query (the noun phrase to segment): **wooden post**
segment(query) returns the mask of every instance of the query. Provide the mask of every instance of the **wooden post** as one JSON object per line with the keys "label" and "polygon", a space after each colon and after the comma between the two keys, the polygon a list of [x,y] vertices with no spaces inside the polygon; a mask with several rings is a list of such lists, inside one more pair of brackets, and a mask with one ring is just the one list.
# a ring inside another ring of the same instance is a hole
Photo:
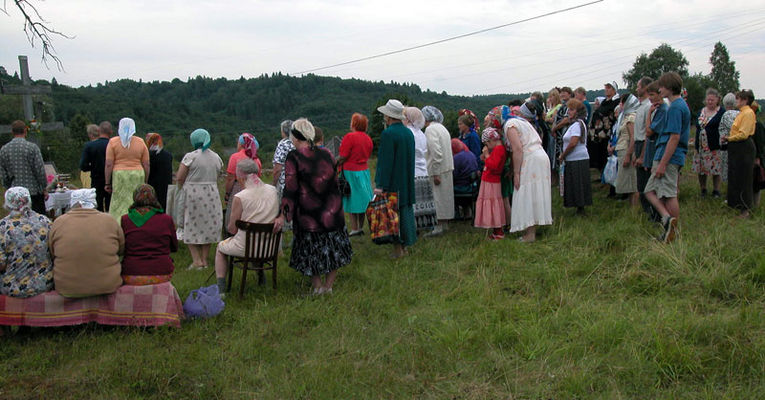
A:
{"label": "wooden post", "polygon": [[[29,74],[28,61],[27,56],[19,55],[18,57],[19,61],[22,84],[25,88],[24,89],[31,87],[31,79]],[[27,121],[30,121],[34,119],[34,112],[32,98],[31,94],[25,91],[22,95],[23,99],[24,116]]]}

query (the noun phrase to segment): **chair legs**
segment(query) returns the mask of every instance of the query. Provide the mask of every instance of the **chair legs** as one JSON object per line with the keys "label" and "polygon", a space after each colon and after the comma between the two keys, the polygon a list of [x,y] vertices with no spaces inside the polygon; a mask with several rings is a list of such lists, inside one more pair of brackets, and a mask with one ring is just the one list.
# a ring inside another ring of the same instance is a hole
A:
{"label": "chair legs", "polygon": [[[249,267],[250,263],[241,261],[242,275],[240,285],[239,296],[242,297],[245,289],[247,272],[250,268]],[[235,260],[232,256],[228,258],[227,285],[227,291],[231,291],[233,280],[234,264]],[[265,284],[265,270],[259,269],[267,266],[262,264],[251,269],[257,272],[259,285]],[[273,289],[277,289],[277,273],[276,264],[274,263],[271,269],[272,273],[272,281]]]}
{"label": "chair legs", "polygon": [[245,288],[247,271],[249,266],[249,262],[246,262],[242,267],[242,275],[240,287],[239,296],[240,298],[243,297],[244,289]]}

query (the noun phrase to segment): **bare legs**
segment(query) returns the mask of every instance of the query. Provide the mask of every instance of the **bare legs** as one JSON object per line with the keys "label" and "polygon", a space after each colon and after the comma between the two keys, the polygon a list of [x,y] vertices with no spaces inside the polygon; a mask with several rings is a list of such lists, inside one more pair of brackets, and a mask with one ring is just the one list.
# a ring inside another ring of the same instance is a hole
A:
{"label": "bare legs", "polygon": [[221,251],[216,251],[215,260],[215,268],[216,278],[225,278],[227,273],[228,265],[227,260],[227,256],[220,252]]}
{"label": "bare legs", "polygon": [[655,192],[646,192],[645,197],[662,217],[666,216],[670,216],[675,218],[679,218],[679,203],[677,197],[659,199]]}
{"label": "bare legs", "polygon": [[324,276],[324,283],[321,276],[311,276],[312,290],[312,294],[317,295],[328,293],[332,292],[334,282],[337,276],[337,270],[333,270]]}
{"label": "bare legs", "polygon": [[526,228],[524,235],[522,237],[522,241],[525,242],[534,242],[536,237],[536,230],[537,226],[535,225],[529,226],[531,227]]}
{"label": "bare legs", "polygon": [[[722,180],[720,175],[712,175],[713,186],[714,194],[719,195],[721,188],[721,184]],[[702,196],[706,194],[707,190],[707,175],[699,174],[698,178]]]}
{"label": "bare legs", "polygon": [[350,219],[349,217],[351,230],[352,233],[363,230],[365,215],[364,213],[349,213]]}
{"label": "bare legs", "polygon": [[188,244],[189,251],[191,255],[193,264],[196,267],[206,267],[208,263],[207,262],[209,255],[211,244],[205,244],[201,245],[197,244]]}

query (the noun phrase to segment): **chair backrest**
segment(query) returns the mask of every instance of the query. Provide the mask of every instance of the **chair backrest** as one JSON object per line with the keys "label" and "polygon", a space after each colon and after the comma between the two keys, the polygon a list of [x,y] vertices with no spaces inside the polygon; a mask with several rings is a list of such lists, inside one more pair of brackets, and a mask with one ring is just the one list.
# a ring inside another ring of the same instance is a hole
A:
{"label": "chair backrest", "polygon": [[281,231],[273,232],[274,223],[266,224],[252,223],[240,220],[236,220],[236,227],[246,232],[245,257],[254,261],[267,261],[278,257],[279,243],[281,235]]}

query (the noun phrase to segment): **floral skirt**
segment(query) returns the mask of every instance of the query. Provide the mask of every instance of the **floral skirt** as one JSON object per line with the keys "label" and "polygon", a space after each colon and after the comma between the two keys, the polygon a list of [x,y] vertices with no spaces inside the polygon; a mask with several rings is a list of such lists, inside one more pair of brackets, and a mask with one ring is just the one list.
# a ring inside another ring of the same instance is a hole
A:
{"label": "floral skirt", "polygon": [[326,274],[350,263],[353,255],[351,244],[346,229],[344,228],[339,230],[327,232],[308,232],[295,228],[293,244],[289,266],[306,276],[318,276]]}
{"label": "floral skirt", "polygon": [[722,175],[723,171],[723,161],[719,150],[705,150],[701,149],[694,155],[692,169],[693,172],[700,175]]}

